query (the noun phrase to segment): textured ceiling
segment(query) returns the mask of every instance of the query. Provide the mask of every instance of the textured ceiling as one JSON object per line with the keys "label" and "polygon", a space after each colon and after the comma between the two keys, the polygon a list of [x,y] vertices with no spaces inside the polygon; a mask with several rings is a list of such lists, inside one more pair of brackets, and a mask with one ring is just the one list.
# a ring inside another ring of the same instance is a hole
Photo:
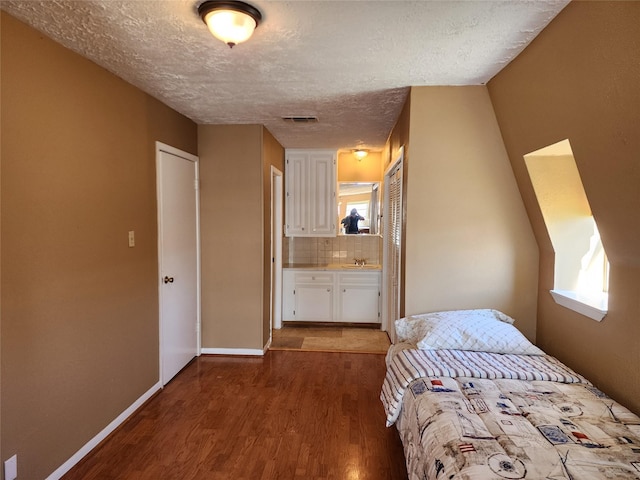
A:
{"label": "textured ceiling", "polygon": [[[298,1],[251,1],[262,12],[263,21],[250,40],[231,49],[211,35],[196,13],[200,0],[96,0],[68,1],[0,0],[2,9],[145,91],[200,124],[264,124],[285,147],[381,149],[398,116],[410,86],[435,85],[476,85],[486,83],[516,56],[559,12],[569,0],[548,0]],[[318,123],[296,124],[281,120],[285,116],[317,116]]]}

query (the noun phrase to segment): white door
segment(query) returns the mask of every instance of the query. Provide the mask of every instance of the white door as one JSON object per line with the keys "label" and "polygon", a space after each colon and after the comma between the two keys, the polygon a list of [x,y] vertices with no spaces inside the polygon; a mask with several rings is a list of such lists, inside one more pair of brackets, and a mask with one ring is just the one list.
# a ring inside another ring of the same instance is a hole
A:
{"label": "white door", "polygon": [[167,384],[176,374],[198,354],[199,328],[199,236],[197,187],[198,175],[198,158],[168,146],[158,143],[156,159],[157,175],[158,208],[160,327],[160,377],[163,385]]}

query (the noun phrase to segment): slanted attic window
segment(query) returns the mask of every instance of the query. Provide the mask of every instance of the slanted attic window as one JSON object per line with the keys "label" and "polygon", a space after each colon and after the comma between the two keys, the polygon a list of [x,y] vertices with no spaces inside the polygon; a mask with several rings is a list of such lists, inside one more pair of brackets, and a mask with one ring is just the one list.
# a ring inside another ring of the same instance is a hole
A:
{"label": "slanted attic window", "polygon": [[533,152],[524,156],[525,161],[555,253],[554,278],[554,288],[550,292],[557,303],[598,321],[603,320],[608,308],[608,277],[609,263],[580,177],[569,141],[565,140]]}

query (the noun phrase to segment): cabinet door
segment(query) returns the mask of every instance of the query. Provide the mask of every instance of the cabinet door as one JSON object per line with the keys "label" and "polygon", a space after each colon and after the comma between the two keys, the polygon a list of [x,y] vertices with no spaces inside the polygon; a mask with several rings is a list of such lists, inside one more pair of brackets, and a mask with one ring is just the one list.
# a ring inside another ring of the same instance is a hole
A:
{"label": "cabinet door", "polygon": [[333,320],[333,285],[311,285],[297,284],[295,291],[295,321],[311,321],[328,322]]}
{"label": "cabinet door", "polygon": [[293,149],[286,152],[285,177],[286,181],[286,225],[285,236],[335,236],[337,231],[336,184],[336,152],[331,150],[313,150]]}
{"label": "cabinet door", "polygon": [[337,278],[338,289],[337,306],[337,321],[343,322],[362,323],[376,323],[380,322],[380,282],[381,274],[379,271],[371,272],[350,272],[338,273]]}
{"label": "cabinet door", "polygon": [[379,310],[379,285],[350,285],[340,287],[338,321],[342,322],[363,323],[380,323]]}
{"label": "cabinet door", "polygon": [[310,175],[309,198],[310,216],[309,221],[310,235],[336,235],[337,221],[337,213],[335,192],[336,188],[336,157],[334,152],[326,152],[321,152],[311,153],[309,157],[309,171]]}
{"label": "cabinet door", "polygon": [[308,155],[301,153],[287,153],[285,173],[286,185],[286,208],[285,212],[286,222],[286,236],[303,236],[308,235],[309,231],[308,224],[309,212],[308,193],[309,187],[308,183],[309,177],[309,172]]}
{"label": "cabinet door", "polygon": [[295,321],[295,298],[294,294],[295,290],[295,271],[291,269],[283,269],[282,306],[282,321]]}

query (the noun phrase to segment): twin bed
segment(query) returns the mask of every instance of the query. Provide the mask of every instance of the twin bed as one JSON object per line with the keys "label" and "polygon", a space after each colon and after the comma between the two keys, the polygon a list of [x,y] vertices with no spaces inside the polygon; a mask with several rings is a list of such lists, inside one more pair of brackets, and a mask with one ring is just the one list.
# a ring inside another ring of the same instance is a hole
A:
{"label": "twin bed", "polygon": [[388,426],[396,425],[404,447],[408,475],[411,480],[452,479],[477,480],[508,479],[563,479],[580,480],[603,479],[640,479],[640,418],[602,393],[584,378],[533,345],[512,325],[513,319],[498,311],[486,309],[434,313],[412,316],[396,321],[396,342],[387,353],[387,371],[381,394]]}

